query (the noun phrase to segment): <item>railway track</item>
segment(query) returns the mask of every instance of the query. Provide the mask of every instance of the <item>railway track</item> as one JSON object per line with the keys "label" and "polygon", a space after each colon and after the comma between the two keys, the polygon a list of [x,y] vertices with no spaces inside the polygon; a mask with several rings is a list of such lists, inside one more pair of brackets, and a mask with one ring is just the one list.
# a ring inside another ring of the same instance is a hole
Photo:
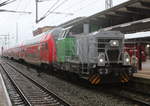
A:
{"label": "railway track", "polygon": [[[150,95],[147,91],[147,93],[144,91],[134,88],[131,87],[133,86],[126,86],[122,88],[122,93],[123,91],[126,95],[126,97],[136,102],[140,102],[138,103],[142,104],[146,106],[150,106]],[[126,94],[130,93],[129,94],[129,95]]]}
{"label": "railway track", "polygon": [[26,101],[26,99],[23,94],[22,96],[22,93],[21,93],[19,88],[16,86],[14,84],[4,71],[1,70],[3,70],[1,66],[0,67],[0,68],[2,75],[3,78],[7,89],[9,95],[12,103],[12,105],[17,106],[21,106],[19,105],[24,106],[28,105],[28,101]]}
{"label": "railway track", "polygon": [[[1,66],[3,73],[5,73],[7,77],[13,86],[14,90],[16,90],[18,94],[15,95],[14,96],[15,99],[16,95],[17,95],[18,99],[19,97],[18,101],[15,101],[15,104],[29,106],[60,106],[71,106],[71,105],[58,96],[41,85],[33,79],[27,76],[20,71],[14,66],[8,63],[2,63]],[[11,86],[10,84],[9,86]]]}
{"label": "railway track", "polygon": [[109,94],[115,95],[121,98],[124,98],[130,101],[134,101],[133,102],[141,105],[142,106],[150,106],[150,97],[149,99],[150,95],[145,93],[146,92],[136,91],[136,89],[131,89],[128,87],[116,87],[118,88],[114,88],[110,90],[106,89],[108,90],[103,90],[107,93],[111,93]]}
{"label": "railway track", "polygon": [[[102,92],[103,91],[108,94],[108,93],[116,96],[120,98],[126,98],[124,99],[134,102],[132,103],[140,104],[140,106],[150,106],[150,98],[149,100],[150,95],[146,93],[142,92],[139,91],[134,88],[130,88],[130,85],[128,88],[127,86],[121,87],[116,87],[114,88],[113,86],[113,89],[108,89],[111,87],[109,85],[109,88],[107,86],[105,90],[105,86],[101,91]],[[16,67],[10,64],[9,65],[10,67],[14,67],[14,68]]]}

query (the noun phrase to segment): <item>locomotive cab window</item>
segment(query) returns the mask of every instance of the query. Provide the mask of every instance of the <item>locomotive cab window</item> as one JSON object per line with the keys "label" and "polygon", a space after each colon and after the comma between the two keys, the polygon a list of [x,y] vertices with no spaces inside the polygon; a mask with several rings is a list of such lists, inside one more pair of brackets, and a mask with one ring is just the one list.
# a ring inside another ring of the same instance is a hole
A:
{"label": "locomotive cab window", "polygon": [[59,37],[59,40],[64,39],[67,37],[69,37],[70,33],[71,35],[70,29],[71,31],[72,26],[64,29],[63,30]]}
{"label": "locomotive cab window", "polygon": [[74,33],[70,31],[66,36],[66,38],[75,38],[74,34],[72,34]]}

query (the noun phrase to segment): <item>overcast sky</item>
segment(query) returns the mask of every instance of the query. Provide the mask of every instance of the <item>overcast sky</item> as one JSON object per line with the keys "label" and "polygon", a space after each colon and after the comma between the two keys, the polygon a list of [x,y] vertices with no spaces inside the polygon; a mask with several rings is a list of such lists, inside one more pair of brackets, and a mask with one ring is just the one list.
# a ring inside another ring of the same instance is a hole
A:
{"label": "overcast sky", "polygon": [[[58,3],[56,6],[56,7],[61,4],[62,4],[60,7],[55,10],[55,12],[62,12],[69,13],[73,13],[73,15],[68,15],[60,14],[62,15],[51,14],[46,18],[44,20],[37,24],[35,24],[35,0],[16,0],[16,1],[12,3],[2,7],[0,7],[0,9],[6,9],[20,11],[25,11],[32,12],[32,14],[25,14],[7,13],[0,13],[0,35],[5,34],[9,34],[11,39],[10,44],[11,45],[15,44],[16,32],[16,24],[18,24],[18,28],[19,42],[29,39],[32,37],[32,31],[37,28],[40,27],[49,25],[48,26],[58,25],[64,22],[77,17],[82,16],[89,16],[96,13],[104,10],[105,8],[105,0],[51,0],[40,3],[39,4],[39,18],[44,15],[46,11],[52,7],[53,4],[57,2]],[[127,1],[128,0],[113,0],[113,4],[114,6]],[[136,36],[141,36],[141,34],[145,36],[146,36],[150,33],[138,33],[140,34],[136,34]],[[0,0],[0,3],[4,1],[7,1],[5,0]],[[135,35],[134,33],[133,35],[129,37],[134,37]],[[0,45],[3,45],[2,39]]]}

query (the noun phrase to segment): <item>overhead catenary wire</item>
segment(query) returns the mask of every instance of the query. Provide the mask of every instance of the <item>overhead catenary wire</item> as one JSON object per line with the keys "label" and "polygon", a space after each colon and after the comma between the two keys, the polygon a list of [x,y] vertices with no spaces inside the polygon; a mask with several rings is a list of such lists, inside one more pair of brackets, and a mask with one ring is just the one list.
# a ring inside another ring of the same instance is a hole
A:
{"label": "overhead catenary wire", "polygon": [[[0,9],[0,12],[6,12],[19,13],[24,13],[31,14],[31,12],[19,11],[17,11],[17,9],[20,3],[19,3],[16,8],[16,12],[15,10],[12,10]],[[6,1],[5,1],[1,3],[0,2],[0,7],[4,6],[13,2],[18,1],[16,0],[8,0]]]}
{"label": "overhead catenary wire", "polygon": [[[94,0],[90,2],[89,2],[85,5],[79,8],[74,10],[73,13],[75,13],[75,12],[80,10],[81,11],[88,8],[84,8],[92,4],[93,3],[94,3],[98,0]],[[76,18],[78,17],[73,17],[75,18],[71,18],[71,20]],[[69,16],[67,16],[62,17],[65,18]],[[83,16],[81,17],[85,17],[87,16]],[[65,8],[63,11],[66,10]],[[87,0],[85,0],[85,1],[86,1]],[[61,19],[62,21],[62,18]]]}
{"label": "overhead catenary wire", "polygon": [[[37,17],[36,22],[36,23],[40,22],[41,19],[42,21],[42,16],[39,20],[38,17],[38,4],[39,0],[36,0],[36,5],[37,3],[36,7],[37,5],[36,9],[37,8],[36,12],[37,11],[36,15],[37,15],[36,19]],[[53,8],[56,6],[54,5],[58,5],[56,4],[60,1],[58,0],[50,7],[50,8],[44,15]],[[43,17],[44,17],[44,16],[43,15]]]}
{"label": "overhead catenary wire", "polygon": [[52,0],[38,0],[38,2],[41,2],[50,1]]}
{"label": "overhead catenary wire", "polygon": [[5,1],[1,3],[0,2],[0,7],[4,6],[11,3],[17,1],[15,0],[8,0],[6,1]]}
{"label": "overhead catenary wire", "polygon": [[46,12],[43,17],[42,17],[38,20],[36,21],[37,23],[44,19],[50,14],[52,13],[61,6],[67,1],[69,0],[65,0],[62,2],[54,8],[51,9]]}
{"label": "overhead catenary wire", "polygon": [[44,15],[45,16],[58,4],[60,0],[57,0],[51,7]]}
{"label": "overhead catenary wire", "polygon": [[0,9],[0,12],[6,12],[19,13],[26,13],[31,14],[31,12],[19,11],[10,10]]}

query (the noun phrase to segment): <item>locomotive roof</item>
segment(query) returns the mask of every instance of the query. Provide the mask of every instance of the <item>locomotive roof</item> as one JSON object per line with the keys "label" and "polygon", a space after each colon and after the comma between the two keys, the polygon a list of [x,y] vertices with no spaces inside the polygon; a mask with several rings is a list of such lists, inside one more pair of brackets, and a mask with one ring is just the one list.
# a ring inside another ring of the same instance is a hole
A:
{"label": "locomotive roof", "polygon": [[110,38],[124,38],[124,34],[119,31],[106,31],[98,30],[100,31],[91,32],[93,33],[86,34],[82,33],[84,34],[75,35],[73,36],[77,38],[86,37],[97,37]]}
{"label": "locomotive roof", "polygon": [[120,38],[124,37],[124,34],[118,31],[103,31],[99,30],[101,31],[97,31],[89,34],[89,36],[96,36],[105,37],[103,38],[108,37],[106,38],[111,37],[113,38],[114,37]]}

